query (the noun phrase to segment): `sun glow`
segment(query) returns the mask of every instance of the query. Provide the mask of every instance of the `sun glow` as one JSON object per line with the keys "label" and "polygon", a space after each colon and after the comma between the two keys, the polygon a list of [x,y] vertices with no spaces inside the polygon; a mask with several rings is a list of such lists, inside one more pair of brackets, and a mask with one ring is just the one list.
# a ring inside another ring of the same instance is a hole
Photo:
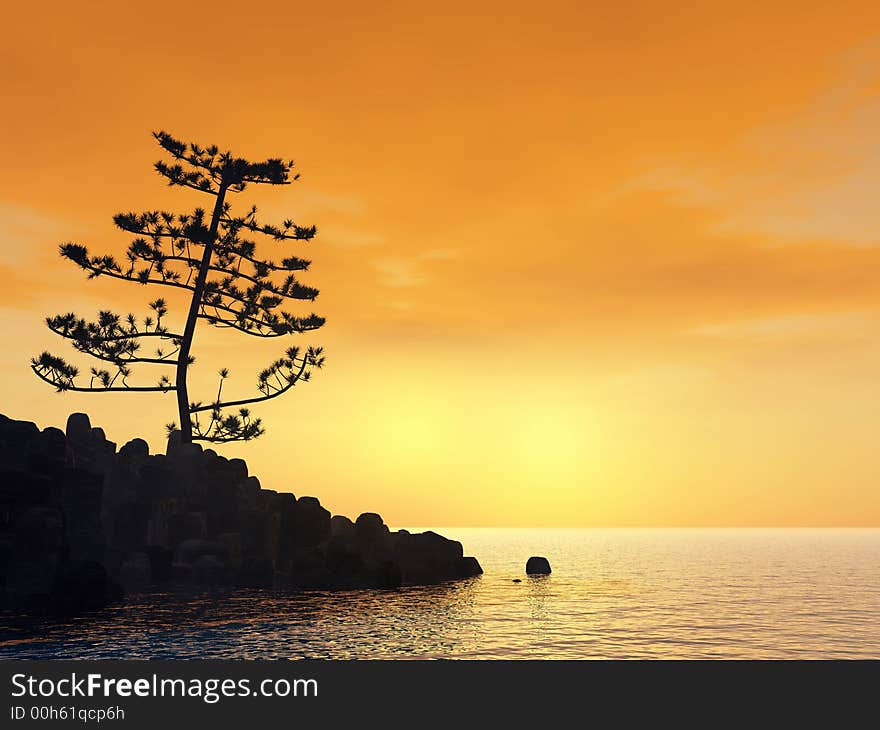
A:
{"label": "sun glow", "polygon": [[[302,282],[321,289],[313,310],[328,319],[321,331],[282,343],[196,333],[192,397],[212,398],[218,367],[230,368],[229,394],[252,396],[257,373],[291,344],[324,346],[328,363],[312,382],[256,409],[268,432],[254,443],[218,447],[227,456],[244,457],[265,487],[316,495],[336,513],[378,509],[390,524],[513,525],[874,525],[880,523],[876,437],[880,348],[880,228],[872,191],[880,189],[876,138],[880,66],[874,35],[880,16],[877,3],[800,3],[794,25],[790,8],[738,3],[526,4],[380,4],[370,8],[335,2],[296,7],[274,0],[258,3],[261,12],[230,3],[157,3],[148,14],[131,7],[18,4],[8,12],[1,90],[9,108],[0,195],[1,272],[6,283],[0,320],[9,345],[0,352],[0,375],[8,385],[1,412],[47,425],[63,425],[68,412],[85,411],[118,443],[138,435],[163,451],[163,425],[174,417],[173,397],[55,396],[31,376],[26,363],[54,343],[42,317],[72,310],[86,317],[105,307],[141,315],[155,293],[116,282],[88,281],[57,259],[56,244],[70,239],[121,256],[129,242],[110,223],[118,210],[186,209],[205,202],[165,187],[153,171],[152,127],[258,159],[274,154],[295,157],[300,181],[250,198],[268,218],[318,226],[317,239],[298,248],[270,242],[266,258],[301,255],[313,261]],[[201,24],[209,12],[217,33],[246,31],[249,47],[231,63],[223,44],[201,47],[198,58],[180,53],[183,29]],[[169,325],[181,323],[181,301],[169,293]],[[279,35],[296,34],[296,53],[277,43]]]}

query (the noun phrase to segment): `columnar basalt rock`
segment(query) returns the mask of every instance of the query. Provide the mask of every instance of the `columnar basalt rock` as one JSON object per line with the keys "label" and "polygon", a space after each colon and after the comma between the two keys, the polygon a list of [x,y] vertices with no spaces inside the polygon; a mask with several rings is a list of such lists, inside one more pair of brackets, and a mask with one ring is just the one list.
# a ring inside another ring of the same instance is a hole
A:
{"label": "columnar basalt rock", "polygon": [[71,414],[64,431],[51,427],[40,431],[35,424],[0,416],[0,608],[48,613],[71,614],[96,608],[127,593],[148,593],[154,590],[201,590],[231,587],[325,590],[396,587],[405,584],[431,583],[474,576],[483,572],[475,558],[464,557],[461,544],[431,532],[416,534],[390,530],[377,513],[364,513],[355,520],[332,514],[314,497],[264,489],[242,459],[227,459],[196,444],[181,444],[176,434],[170,436],[165,454],[150,455],[147,442],[136,438],[119,448],[83,414]]}

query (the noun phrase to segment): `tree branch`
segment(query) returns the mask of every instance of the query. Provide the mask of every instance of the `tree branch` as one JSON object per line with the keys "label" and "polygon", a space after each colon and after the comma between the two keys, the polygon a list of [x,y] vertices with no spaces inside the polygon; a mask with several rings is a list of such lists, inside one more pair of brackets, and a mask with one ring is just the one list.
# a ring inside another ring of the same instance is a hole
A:
{"label": "tree branch", "polygon": [[265,401],[276,397],[286,392],[295,386],[299,379],[303,374],[308,363],[307,359],[303,358],[302,362],[295,377],[281,388],[266,395],[233,401],[223,402],[219,402],[209,405],[196,407],[189,412],[194,413],[213,410],[217,408],[223,408],[236,407]]}
{"label": "tree branch", "polygon": [[176,390],[176,386],[169,386],[165,388],[157,386],[131,386],[99,388],[61,384],[56,381],[51,379],[38,369],[37,365],[30,365],[33,372],[42,380],[54,386],[60,390],[66,391],[85,392],[166,392]]}

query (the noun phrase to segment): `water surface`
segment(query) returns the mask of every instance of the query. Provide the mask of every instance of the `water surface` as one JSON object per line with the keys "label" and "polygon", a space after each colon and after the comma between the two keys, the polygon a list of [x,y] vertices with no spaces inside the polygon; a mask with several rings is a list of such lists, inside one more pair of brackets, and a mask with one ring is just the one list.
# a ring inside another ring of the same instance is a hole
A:
{"label": "water surface", "polygon": [[[182,598],[164,594],[147,601],[137,598],[68,623],[31,623],[0,614],[0,656],[39,658],[620,658],[880,658],[880,529],[519,529],[437,528],[443,534],[462,541],[466,554],[477,555],[486,573],[478,578],[431,587],[409,587],[394,591],[310,592],[287,596],[263,590]],[[551,576],[525,577],[524,562],[532,554],[548,556],[554,571]]]}

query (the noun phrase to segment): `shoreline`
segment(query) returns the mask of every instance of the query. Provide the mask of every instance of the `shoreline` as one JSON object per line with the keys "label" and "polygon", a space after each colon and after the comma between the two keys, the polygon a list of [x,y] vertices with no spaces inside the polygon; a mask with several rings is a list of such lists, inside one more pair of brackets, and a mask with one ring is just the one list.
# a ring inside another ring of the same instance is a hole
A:
{"label": "shoreline", "polygon": [[314,497],[263,489],[242,459],[228,459],[197,444],[181,445],[172,433],[165,454],[150,454],[147,442],[135,438],[119,448],[81,412],[69,416],[65,431],[0,417],[0,607],[41,615],[75,615],[103,606],[128,594],[148,594],[153,591],[252,588],[335,591],[358,588],[391,588],[408,584],[430,584],[482,574],[477,558],[464,556],[461,544],[433,532],[391,531],[378,514],[366,511],[355,520],[332,514]]}

